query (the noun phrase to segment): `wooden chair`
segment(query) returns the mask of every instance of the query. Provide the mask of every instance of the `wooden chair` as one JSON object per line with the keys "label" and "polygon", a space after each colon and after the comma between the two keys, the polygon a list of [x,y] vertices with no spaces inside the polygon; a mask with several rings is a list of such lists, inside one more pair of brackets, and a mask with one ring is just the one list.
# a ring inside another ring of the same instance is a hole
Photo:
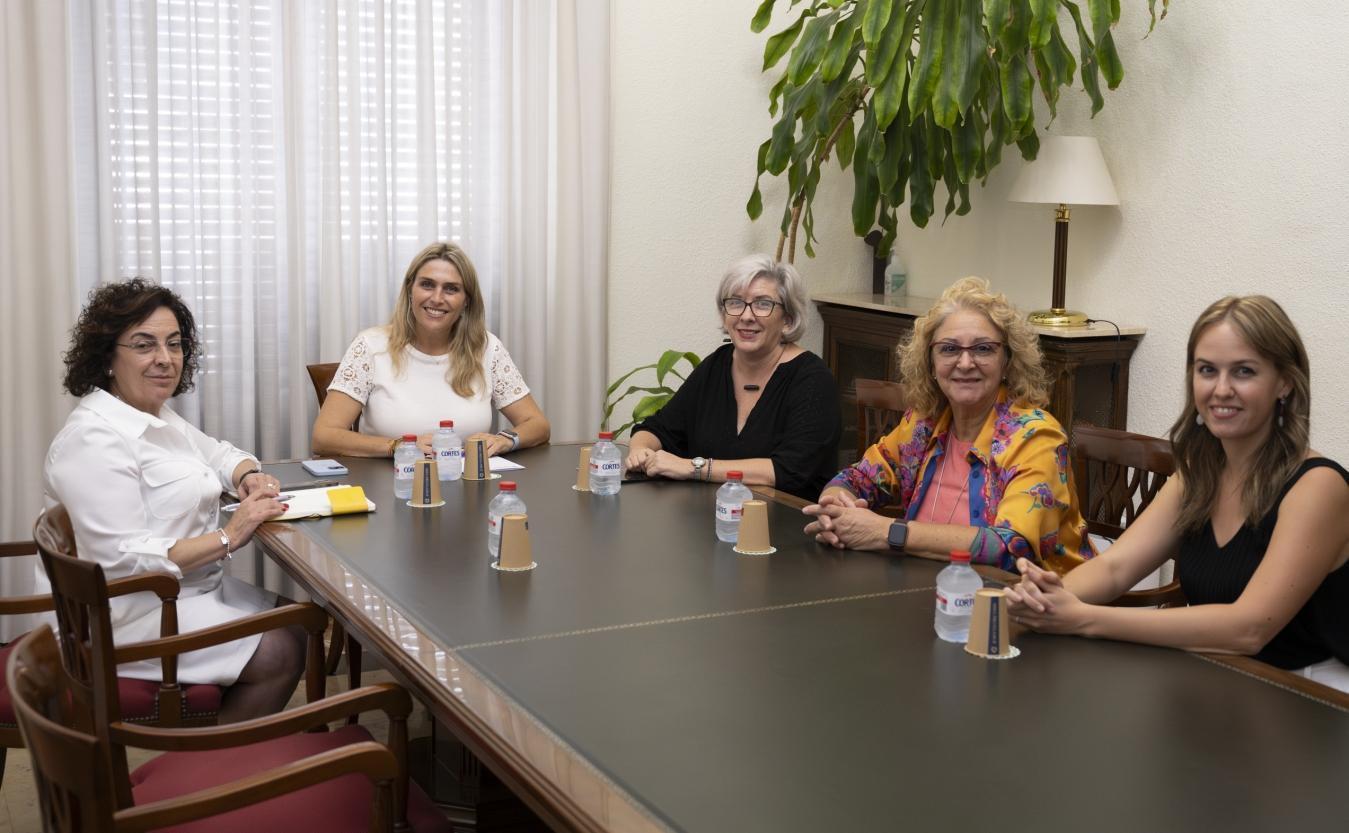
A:
{"label": "wooden chair", "polygon": [[[337,673],[345,644],[348,657],[348,674],[351,688],[358,687],[361,667],[360,646],[354,639],[348,639],[341,624],[334,620],[332,624],[332,632],[325,663],[326,670],[329,675]],[[314,388],[319,408],[325,403],[328,388],[340,364],[338,363],[307,364],[306,368]],[[350,428],[354,431],[359,429],[359,416]]]}
{"label": "wooden chair", "polygon": [[[49,512],[39,519],[34,536],[51,580],[59,623],[61,664],[56,661],[56,641],[46,626],[24,638],[9,661],[17,718],[32,753],[46,830],[135,830],[200,821],[179,830],[388,830],[409,820],[414,831],[448,831],[448,823],[419,789],[409,787],[406,769],[406,720],[412,705],[406,691],[395,685],[371,686],[328,698],[310,696],[309,704],[230,727],[186,729],[144,728],[119,719],[115,667],[120,662],[159,658],[168,663],[180,653],[230,641],[276,626],[300,623],[308,630],[310,667],[318,666],[325,613],[312,605],[290,605],[201,631],[114,648],[106,584],[101,566],[60,555]],[[384,711],[389,719],[389,746],[375,743],[364,727],[349,725],[328,733],[327,724],[370,709]],[[166,752],[132,772],[127,771],[126,746]],[[80,754],[83,765],[72,765],[71,754]]]}
{"label": "wooden chair", "polygon": [[[1164,439],[1080,423],[1073,427],[1072,457],[1081,510],[1090,533],[1114,539],[1150,504],[1175,469],[1170,442]],[[1132,591],[1117,599],[1113,604],[1126,607],[1163,606],[1186,603],[1177,581],[1163,587],[1149,590]]]}
{"label": "wooden chair", "polygon": [[903,387],[899,383],[872,379],[858,378],[855,382],[857,416],[858,458],[869,447],[897,426],[906,408]]}
{"label": "wooden chair", "polygon": [[[216,723],[222,696],[222,688],[214,685],[179,685],[176,676],[176,664],[169,662],[164,664],[161,681],[118,678],[117,683],[122,720],[167,727],[212,725]],[[168,637],[177,633],[176,602],[179,592],[177,579],[165,574],[148,574],[120,579],[107,584],[109,596],[114,597],[139,592],[155,592],[161,599],[161,636]],[[0,782],[2,782],[7,748],[23,748],[23,740],[15,717],[10,693],[0,676]],[[0,598],[0,615],[21,615],[49,612],[55,609],[52,596],[43,594],[20,597]],[[0,558],[38,555],[38,549],[34,541],[0,543]],[[63,512],[58,530],[70,555],[74,555],[73,536]],[[0,646],[0,666],[17,643],[17,639],[7,645]]]}

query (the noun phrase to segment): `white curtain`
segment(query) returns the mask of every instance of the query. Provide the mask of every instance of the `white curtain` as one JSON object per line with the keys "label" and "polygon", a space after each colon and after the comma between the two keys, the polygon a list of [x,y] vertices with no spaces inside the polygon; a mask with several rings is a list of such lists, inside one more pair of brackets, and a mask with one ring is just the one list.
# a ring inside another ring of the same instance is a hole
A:
{"label": "white curtain", "polygon": [[[304,365],[338,359],[358,329],[386,321],[406,264],[423,245],[439,238],[460,241],[476,262],[488,305],[490,326],[504,340],[562,441],[588,438],[598,423],[605,376],[609,0],[156,0],[68,0],[72,34],[28,52],[25,76],[6,69],[5,133],[30,131],[17,165],[35,174],[29,186],[6,188],[6,235],[12,214],[43,224],[42,235],[26,237],[30,260],[5,245],[10,271],[46,317],[42,366],[26,366],[16,386],[54,403],[5,428],[6,446],[32,451],[21,459],[6,453],[0,471],[11,495],[35,491],[43,451],[70,407],[58,394],[59,356],[76,307],[71,298],[99,281],[142,274],[175,288],[193,309],[206,344],[196,389],[173,404],[205,431],[270,459],[306,456],[316,404]],[[61,21],[61,4],[24,0],[2,6],[7,30],[38,12]],[[11,347],[33,346],[33,317],[18,303],[5,305],[18,324],[1,335]],[[25,537],[38,503],[5,504],[7,537]],[[32,133],[38,108],[74,113],[53,138]],[[25,188],[41,185],[43,200],[18,201]],[[20,118],[9,117],[14,87],[21,87]],[[35,177],[45,159],[61,176]],[[31,32],[13,36],[35,48]]]}
{"label": "white curtain", "polygon": [[[0,351],[0,389],[4,395],[0,415],[0,540],[27,540],[41,504],[41,473],[46,447],[68,413],[72,400],[61,393],[62,355],[78,307],[71,277],[75,269],[69,105],[66,56],[67,31],[65,10],[60,3],[22,0],[5,4],[0,20]],[[29,594],[35,557],[0,559],[0,596]],[[0,619],[0,642],[28,629],[28,617],[4,617]]]}

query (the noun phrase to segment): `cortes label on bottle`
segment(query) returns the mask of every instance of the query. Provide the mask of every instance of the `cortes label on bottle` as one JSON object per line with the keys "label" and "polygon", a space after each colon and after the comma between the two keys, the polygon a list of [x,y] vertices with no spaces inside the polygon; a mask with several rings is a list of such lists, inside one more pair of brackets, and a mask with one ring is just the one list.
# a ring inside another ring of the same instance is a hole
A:
{"label": "cortes label on bottle", "polygon": [[462,448],[442,448],[439,453],[439,457],[443,460],[459,459],[463,457],[463,452]]}
{"label": "cortes label on bottle", "polygon": [[395,464],[395,475],[398,476],[409,478],[413,477],[415,470],[415,461],[402,465]]}
{"label": "cortes label on bottle", "polygon": [[716,511],[717,521],[737,522],[741,520],[743,509],[742,505],[738,504],[733,504],[717,501]]}
{"label": "cortes label on bottle", "polygon": [[968,616],[972,614],[974,603],[975,594],[971,593],[958,594],[948,593],[938,588],[936,592],[936,606],[938,611],[946,614],[964,616]]}

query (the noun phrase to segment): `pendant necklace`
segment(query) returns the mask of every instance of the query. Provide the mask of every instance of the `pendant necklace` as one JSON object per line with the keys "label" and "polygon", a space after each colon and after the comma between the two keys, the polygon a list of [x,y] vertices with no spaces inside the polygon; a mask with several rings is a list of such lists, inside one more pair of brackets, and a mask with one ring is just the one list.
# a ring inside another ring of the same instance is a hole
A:
{"label": "pendant necklace", "polygon": [[[787,345],[783,342],[774,360],[770,365],[769,377],[771,378],[772,372],[776,369],[777,363],[785,351]],[[742,386],[743,390],[753,392],[761,390],[760,384],[749,383]]]}

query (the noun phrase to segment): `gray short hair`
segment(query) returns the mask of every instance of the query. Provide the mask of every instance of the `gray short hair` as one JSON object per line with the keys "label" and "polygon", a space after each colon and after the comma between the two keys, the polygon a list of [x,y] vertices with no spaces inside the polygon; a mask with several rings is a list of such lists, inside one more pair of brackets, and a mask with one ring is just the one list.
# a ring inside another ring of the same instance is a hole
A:
{"label": "gray short hair", "polygon": [[804,333],[806,326],[806,313],[809,301],[808,294],[799,274],[791,264],[776,262],[767,254],[757,254],[744,257],[730,265],[721,280],[715,300],[718,315],[722,316],[721,301],[742,291],[758,277],[768,277],[777,284],[779,299],[784,306],[784,312],[787,322],[782,338],[785,343],[796,343]]}

